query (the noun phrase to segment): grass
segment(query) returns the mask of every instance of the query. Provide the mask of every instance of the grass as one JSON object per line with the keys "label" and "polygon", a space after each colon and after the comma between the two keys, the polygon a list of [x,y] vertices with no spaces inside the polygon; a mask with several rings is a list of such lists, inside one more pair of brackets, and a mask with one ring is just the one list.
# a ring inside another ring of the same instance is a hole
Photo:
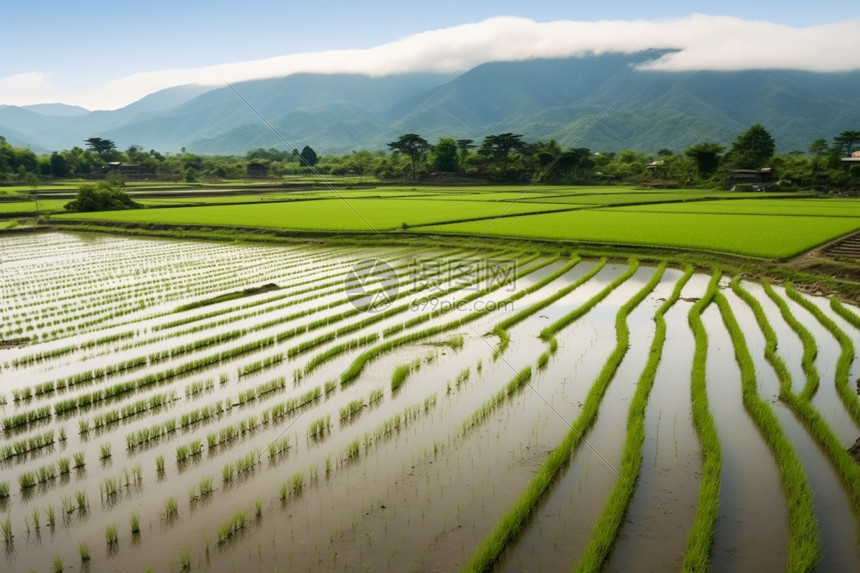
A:
{"label": "grass", "polygon": [[[624,311],[620,310],[616,317],[617,344],[615,349],[607,360],[590,389],[583,404],[581,412],[560,444],[551,452],[532,479],[524,492],[506,512],[493,530],[484,540],[473,554],[464,571],[487,571],[496,562],[507,545],[518,536],[535,507],[543,497],[576,448],[582,443],[584,436],[596,421],[601,401],[627,350],[629,343]],[[541,336],[548,344],[552,344],[558,332],[580,318],[632,275],[638,267],[638,261],[631,260],[629,268],[610,284],[576,309],[564,316],[542,331]],[[646,285],[649,289],[642,288],[624,307],[628,313],[643,300],[652,289],[654,285]]]}
{"label": "grass", "polygon": [[697,508],[693,525],[687,534],[687,543],[682,568],[684,572],[707,571],[709,567],[709,557],[715,531],[720,495],[722,464],[722,451],[714,419],[710,412],[706,382],[706,363],[708,348],[708,335],[701,318],[702,313],[713,300],[716,294],[721,271],[715,270],[703,297],[693,304],[688,315],[688,321],[694,336],[695,344],[691,377],[691,388],[693,423],[702,446],[702,470]]}
{"label": "grass", "polygon": [[[420,227],[416,230],[421,232],[458,234],[463,235],[484,234],[507,237],[545,239],[617,245],[629,245],[692,249],[764,258],[786,258],[803,252],[821,243],[838,237],[860,228],[860,219],[853,217],[827,217],[754,214],[743,216],[719,214],[634,212],[601,209],[597,210],[581,210],[506,218],[496,221],[488,230],[486,221],[480,221]],[[792,233],[785,233],[786,228],[794,229]]]}
{"label": "grass", "polygon": [[405,222],[407,226],[425,225],[452,220],[466,220],[480,218],[494,218],[502,214],[514,214],[554,210],[568,208],[563,205],[529,204],[525,203],[457,202],[454,206],[444,201],[420,199],[352,199],[347,201],[334,198],[330,200],[297,202],[132,210],[52,216],[61,219],[90,220],[191,225],[242,226],[311,231],[379,231],[400,229]]}
{"label": "grass", "polygon": [[808,483],[805,470],[795,449],[783,431],[778,419],[767,401],[761,399],[758,393],[754,363],[747,346],[743,333],[725,296],[719,293],[715,299],[732,340],[736,358],[741,370],[742,382],[742,394],[744,406],[759,429],[775,458],[786,497],[789,522],[789,537],[787,571],[812,572],[819,557],[820,534],[813,506],[813,493]]}

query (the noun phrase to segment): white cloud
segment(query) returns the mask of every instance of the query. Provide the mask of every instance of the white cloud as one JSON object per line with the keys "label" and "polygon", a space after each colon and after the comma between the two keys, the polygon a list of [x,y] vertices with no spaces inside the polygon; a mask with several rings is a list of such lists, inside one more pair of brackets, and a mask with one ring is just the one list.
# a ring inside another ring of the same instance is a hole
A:
{"label": "white cloud", "polygon": [[[259,60],[193,69],[181,69],[134,74],[82,92],[67,94],[65,101],[93,108],[112,108],[125,105],[149,93],[171,86],[194,83],[212,85],[283,76],[304,72],[327,73],[357,73],[375,76],[414,71],[463,71],[484,62],[570,56],[611,52],[631,53],[648,49],[671,49],[675,51],[648,65],[648,69],[675,71],[688,70],[730,70],[774,68],[820,71],[844,71],[860,69],[860,19],[801,29],[760,21],[749,21],[731,17],[694,14],[684,18],[668,20],[601,21],[593,22],[561,21],[541,23],[518,17],[499,17],[475,23],[421,33],[369,49],[299,53]],[[21,93],[32,93],[41,81],[50,93],[56,92],[41,74],[20,74],[4,81],[19,81]],[[18,91],[12,83],[2,91]]]}
{"label": "white cloud", "polygon": [[16,74],[0,78],[0,90],[3,94],[3,103],[13,105],[25,105],[35,103],[46,103],[50,101],[43,98],[56,96],[58,91],[55,85],[50,82],[44,73],[36,71]]}

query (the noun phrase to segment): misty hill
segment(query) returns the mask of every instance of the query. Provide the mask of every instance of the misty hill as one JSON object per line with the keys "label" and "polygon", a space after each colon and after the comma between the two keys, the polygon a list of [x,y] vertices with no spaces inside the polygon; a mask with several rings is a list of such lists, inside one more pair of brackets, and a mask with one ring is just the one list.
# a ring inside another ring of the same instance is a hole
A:
{"label": "misty hill", "polygon": [[284,78],[247,82],[216,88],[186,86],[158,92],[119,110],[50,117],[46,110],[0,107],[0,131],[13,143],[48,149],[68,148],[94,136],[111,138],[123,149],[133,144],[174,152],[185,146],[188,151],[210,154],[241,154],[258,147],[287,147],[267,122],[290,144],[299,148],[309,144],[320,153],[340,153],[360,149],[385,149],[385,144],[402,134],[415,131],[433,143],[440,137],[480,139],[489,134],[509,132],[522,133],[527,141],[555,139],[562,144],[612,152],[631,148],[653,153],[662,148],[680,151],[698,142],[710,141],[728,145],[752,124],[762,123],[775,138],[779,151],[805,150],[815,138],[829,139],[843,130],[860,128],[860,73],[817,73],[781,70],[670,73],[639,70],[635,65],[657,56],[656,51],[630,55],[611,54],[591,57],[484,64],[459,75],[405,74],[376,78],[345,74],[299,74]]}

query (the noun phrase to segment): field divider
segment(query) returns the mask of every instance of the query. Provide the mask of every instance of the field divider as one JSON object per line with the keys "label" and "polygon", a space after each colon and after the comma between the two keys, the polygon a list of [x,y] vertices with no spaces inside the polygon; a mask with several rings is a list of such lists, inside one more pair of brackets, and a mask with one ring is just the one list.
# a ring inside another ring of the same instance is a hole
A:
{"label": "field divider", "polygon": [[720,497],[722,464],[722,451],[714,420],[709,408],[706,381],[706,362],[708,350],[708,335],[701,318],[703,312],[715,297],[722,270],[715,269],[704,296],[694,303],[688,314],[688,321],[695,340],[694,358],[691,373],[691,387],[693,422],[702,446],[702,471],[697,508],[693,526],[688,534],[686,550],[682,566],[684,572],[703,572],[709,569],[709,556],[713,541]]}
{"label": "field divider", "polygon": [[743,404],[774,456],[785,496],[789,525],[789,549],[786,571],[797,572],[813,571],[819,558],[820,534],[813,506],[813,493],[809,485],[806,472],[794,447],[783,431],[778,419],[767,401],[761,399],[758,393],[755,366],[743,333],[726,297],[720,293],[714,298],[731,337],[736,359],[741,371],[742,393]]}
{"label": "field divider", "polygon": [[[517,537],[532,513],[573,453],[583,443],[587,443],[585,436],[596,421],[602,400],[629,347],[629,329],[626,323],[627,316],[652,292],[660,278],[658,272],[647,284],[636,293],[621,307],[616,315],[616,345],[591,387],[583,404],[581,413],[573,423],[565,421],[570,428],[560,444],[548,456],[521,496],[505,513],[494,529],[484,540],[473,554],[469,562],[461,571],[467,572],[488,572],[498,561],[507,546]],[[553,344],[557,333],[583,316],[633,275],[639,267],[639,261],[631,259],[628,269],[603,289],[579,307],[544,330],[540,335],[547,343]]]}
{"label": "field divider", "polygon": [[835,376],[835,385],[841,400],[856,426],[860,427],[860,401],[858,401],[856,393],[852,393],[849,384],[850,369],[855,356],[855,351],[852,341],[842,329],[816,305],[804,297],[794,289],[791,283],[785,285],[786,295],[813,315],[821,325],[825,327],[834,337],[840,345],[840,354],[837,360]]}
{"label": "field divider", "polygon": [[[655,323],[655,335],[649,350],[648,359],[637,383],[635,392],[628,411],[627,432],[620,470],[621,476],[616,482],[609,496],[603,512],[594,528],[590,539],[583,555],[575,566],[575,571],[595,571],[600,569],[604,564],[611,551],[632,499],[641,466],[643,445],[645,438],[645,418],[649,395],[655,381],[658,367],[662,359],[667,327],[665,315],[680,297],[682,290],[692,276],[693,268],[688,265],[684,274],[677,282],[671,294],[656,311],[653,319]],[[655,275],[657,280],[661,279],[667,265],[663,262]]]}

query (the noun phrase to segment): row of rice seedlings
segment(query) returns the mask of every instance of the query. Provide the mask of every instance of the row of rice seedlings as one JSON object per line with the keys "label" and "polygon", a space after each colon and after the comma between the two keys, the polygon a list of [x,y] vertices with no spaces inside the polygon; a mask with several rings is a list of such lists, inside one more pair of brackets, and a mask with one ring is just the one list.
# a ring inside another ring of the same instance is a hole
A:
{"label": "row of rice seedlings", "polygon": [[[106,426],[118,423],[119,421],[130,418],[144,412],[155,410],[176,399],[175,391],[168,393],[162,393],[124,405],[119,408],[99,413],[94,416],[92,420],[92,429],[99,429]],[[85,434],[89,431],[90,427],[89,421],[83,418],[79,420],[79,433]]]}
{"label": "row of rice seedlings", "polygon": [[132,432],[126,435],[126,439],[127,449],[132,450],[138,447],[159,439],[163,436],[175,432],[178,428],[178,422],[176,418],[171,418],[162,422],[156,423],[149,427]]}
{"label": "row of rice seedlings", "polygon": [[276,354],[254,362],[238,369],[238,375],[240,378],[254,373],[264,369],[270,368],[282,363],[284,360],[284,353],[278,353]]}
{"label": "row of rice seedlings", "polygon": [[5,444],[0,447],[0,460],[4,461],[14,457],[24,455],[28,453],[55,444],[55,431],[52,429],[24,438],[15,441],[10,444]]}
{"label": "row of rice seedlings", "polygon": [[[543,497],[550,486],[573,453],[583,443],[583,437],[595,423],[602,400],[627,350],[629,340],[625,314],[619,309],[616,319],[617,346],[607,360],[587,394],[581,412],[560,444],[551,452],[525,490],[511,508],[507,510],[492,532],[486,537],[472,556],[464,571],[485,571],[496,563],[505,547],[518,536],[536,505]],[[575,310],[561,318],[541,332],[541,338],[551,343],[558,332],[580,318],[636,272],[639,261],[631,259],[629,269]],[[649,284],[634,295],[626,304],[628,313],[640,303],[655,286]],[[479,421],[486,415],[483,411],[484,404],[464,424],[464,430],[473,418]],[[519,377],[509,383],[509,387],[519,382]]]}
{"label": "row of rice seedlings", "polygon": [[224,400],[216,400],[213,404],[203,406],[181,414],[179,420],[180,427],[184,429],[214,417],[219,416],[225,411]]}
{"label": "row of rice seedlings", "polygon": [[197,381],[186,385],[185,390],[185,397],[191,397],[201,393],[207,391],[214,389],[214,379],[210,378],[209,379]]}
{"label": "row of rice seedlings", "polygon": [[196,439],[188,444],[177,446],[176,451],[176,462],[180,465],[184,463],[191,457],[195,457],[199,455],[203,452],[202,440]]}
{"label": "row of rice seedlings", "polygon": [[272,442],[267,448],[268,456],[271,460],[284,452],[288,451],[291,446],[290,443],[290,439],[288,436],[284,436]]}
{"label": "row of rice seedlings", "polygon": [[247,523],[247,510],[239,510],[229,520],[223,523],[217,528],[216,537],[218,544],[225,544],[234,535],[243,529]]}
{"label": "row of rice seedlings", "polygon": [[225,464],[222,469],[222,478],[225,485],[230,483],[244,474],[253,471],[260,458],[260,449],[256,448],[242,457],[233,462]]}
{"label": "row of rice seedlings", "polygon": [[331,414],[327,414],[312,421],[308,428],[308,437],[317,440],[323,439],[330,430],[331,426]]}
{"label": "row of rice seedlings", "polygon": [[[759,326],[765,337],[765,357],[774,368],[780,381],[780,398],[798,418],[828,457],[844,485],[855,513],[860,513],[860,488],[855,487],[860,481],[860,468],[849,455],[838,437],[808,399],[803,398],[804,392],[798,395],[792,391],[791,375],[783,359],[776,353],[777,345],[777,337],[760,303],[735,281],[732,285],[735,292],[753,311]],[[766,288],[767,295],[776,297],[784,306],[786,304],[772,289]],[[817,371],[806,371],[808,378],[817,375]],[[790,313],[786,306],[785,312]]]}
{"label": "row of rice seedlings", "polygon": [[273,422],[279,419],[292,414],[302,407],[320,398],[322,394],[322,389],[318,386],[307,391],[300,396],[291,398],[285,402],[274,405],[268,409],[269,416]]}
{"label": "row of rice seedlings", "polygon": [[234,340],[246,334],[247,330],[243,329],[239,329],[218,334],[194,341],[159,352],[149,354],[147,358],[151,364],[156,364],[162,361],[200,350],[206,348]]}
{"label": "row of rice seedlings", "polygon": [[743,333],[725,296],[719,293],[715,299],[732,340],[736,358],[741,370],[742,382],[742,397],[744,406],[757,426],[775,457],[787,503],[789,523],[789,546],[787,571],[812,571],[819,557],[820,534],[812,503],[813,493],[808,483],[805,470],[794,447],[783,431],[776,416],[767,401],[761,399],[758,393],[754,364]]}
{"label": "row of rice seedlings", "polygon": [[702,446],[702,471],[697,509],[692,528],[688,531],[687,544],[682,566],[685,571],[706,571],[709,567],[709,557],[714,535],[720,495],[722,463],[722,451],[714,420],[709,407],[706,378],[706,365],[708,346],[708,335],[700,316],[716,295],[721,272],[715,270],[703,297],[692,305],[688,315],[688,322],[693,333],[695,342],[693,362],[691,373],[691,388],[693,423]]}
{"label": "row of rice seedlings", "polygon": [[[374,404],[384,398],[384,392],[382,388],[372,389],[369,395],[367,405],[369,406]],[[331,381],[335,384],[337,382]]]}
{"label": "row of rice seedlings", "polygon": [[248,402],[276,391],[283,390],[286,386],[286,377],[280,377],[258,385],[256,388],[249,389],[240,392],[238,396],[238,405],[243,405]]}
{"label": "row of rice seedlings", "polygon": [[[518,263],[516,274],[506,276],[502,279],[484,288],[473,292],[459,300],[457,305],[443,305],[432,311],[414,317],[400,324],[388,328],[383,331],[384,336],[388,337],[419,324],[426,322],[452,311],[461,305],[483,298],[499,289],[516,283],[517,279],[547,266],[557,261],[558,257],[548,259],[539,262],[535,265],[530,267],[525,266],[538,259],[539,255],[535,254],[524,259]],[[438,294],[442,296],[461,289],[463,285],[457,285]],[[530,292],[534,291],[536,284],[526,290]],[[524,295],[515,297],[519,298]]]}
{"label": "row of rice seedlings", "polygon": [[635,273],[639,265],[638,261],[634,259],[630,259],[628,269],[620,275],[611,283],[597,294],[584,303],[542,330],[540,334],[541,339],[551,344],[550,349],[554,351],[557,347],[557,342],[552,344],[555,340],[555,334],[571,324],[586,314],[609,295],[614,290]]}
{"label": "row of rice seedlings", "polygon": [[305,376],[310,373],[322,364],[347,351],[357,348],[369,345],[379,340],[379,333],[372,333],[361,337],[354,338],[342,343],[331,346],[324,351],[311,358],[307,363],[304,369]]}
{"label": "row of rice seedlings", "polygon": [[473,414],[462,423],[462,431],[464,434],[484,420],[507,399],[515,393],[532,378],[532,368],[529,366],[520,371],[506,386],[497,391],[492,397],[487,400],[473,412]]}
{"label": "row of rice seedlings", "polygon": [[24,411],[2,419],[2,424],[3,430],[7,433],[15,429],[21,428],[46,419],[51,417],[51,406],[43,406],[32,410]]}
{"label": "row of rice seedlings", "polygon": [[193,504],[195,502],[206,498],[212,494],[214,490],[212,477],[205,477],[200,479],[197,485],[190,488],[188,493],[189,503]]}
{"label": "row of rice seedlings", "polygon": [[207,445],[210,450],[228,443],[243,435],[244,433],[252,431],[261,425],[270,423],[271,412],[267,409],[262,412],[260,416],[254,415],[242,420],[237,423],[222,427],[217,430],[207,433]]}
{"label": "row of rice seedlings", "polygon": [[413,362],[395,367],[391,379],[391,387],[392,393],[397,392],[410,374],[419,370],[421,365],[420,359],[415,359]]}
{"label": "row of rice seedlings", "polygon": [[388,438],[398,431],[419,418],[423,412],[425,414],[435,407],[437,394],[433,394],[424,399],[422,408],[422,401],[406,407],[402,410],[385,419],[372,430],[365,433],[363,437],[363,444],[366,450],[373,445],[378,445],[381,440]]}
{"label": "row of rice seedlings", "polygon": [[829,317],[816,305],[804,297],[794,289],[791,283],[786,283],[785,288],[786,295],[812,314],[817,320],[822,325],[835,337],[840,346],[840,354],[836,364],[835,383],[837,391],[846,409],[856,425],[860,427],[860,401],[858,401],[856,393],[852,392],[849,385],[850,371],[855,355],[853,344],[849,336]]}
{"label": "row of rice seedlings", "polygon": [[[570,285],[557,290],[550,295],[535,303],[519,311],[498,323],[492,331],[499,339],[494,355],[494,360],[505,351],[510,342],[509,329],[577,289],[586,283],[605,267],[607,260],[604,256],[597,265]],[[580,257],[574,255],[569,262],[557,271],[541,280],[538,284],[541,288],[567,273],[581,261]]]}
{"label": "row of rice seedlings", "polygon": [[358,417],[366,405],[362,398],[351,400],[351,401],[339,409],[339,418],[342,425],[349,422]]}
{"label": "row of rice seedlings", "polygon": [[39,484],[43,484],[57,478],[60,474],[55,463],[51,463],[41,466],[36,470],[29,471],[19,474],[18,479],[19,487],[22,492]]}
{"label": "row of rice seedlings", "polygon": [[284,482],[280,487],[279,496],[282,503],[286,502],[289,497],[298,497],[303,492],[305,480],[305,475],[303,471],[295,472],[288,482]]}
{"label": "row of rice seedlings", "polygon": [[762,285],[767,295],[778,307],[782,317],[789,326],[801,339],[803,350],[801,362],[803,370],[807,378],[804,388],[799,397],[803,401],[811,400],[819,387],[820,377],[815,362],[817,354],[817,345],[811,332],[794,316],[785,300],[776,293],[768,281],[762,281]]}
{"label": "row of rice seedlings", "polygon": [[[390,339],[367,350],[358,356],[341,375],[341,384],[348,384],[358,377],[368,362],[376,357],[397,347],[446,332],[478,319],[493,311],[492,305],[485,305],[479,310],[473,311],[467,315],[440,325],[426,328],[395,338]],[[534,291],[536,285],[532,285],[513,294],[502,301],[498,306],[502,306],[516,301]],[[518,267],[518,271],[514,280],[543,268],[555,259],[551,259],[528,268]],[[503,284],[498,284],[498,288],[513,281],[507,281]]]}

